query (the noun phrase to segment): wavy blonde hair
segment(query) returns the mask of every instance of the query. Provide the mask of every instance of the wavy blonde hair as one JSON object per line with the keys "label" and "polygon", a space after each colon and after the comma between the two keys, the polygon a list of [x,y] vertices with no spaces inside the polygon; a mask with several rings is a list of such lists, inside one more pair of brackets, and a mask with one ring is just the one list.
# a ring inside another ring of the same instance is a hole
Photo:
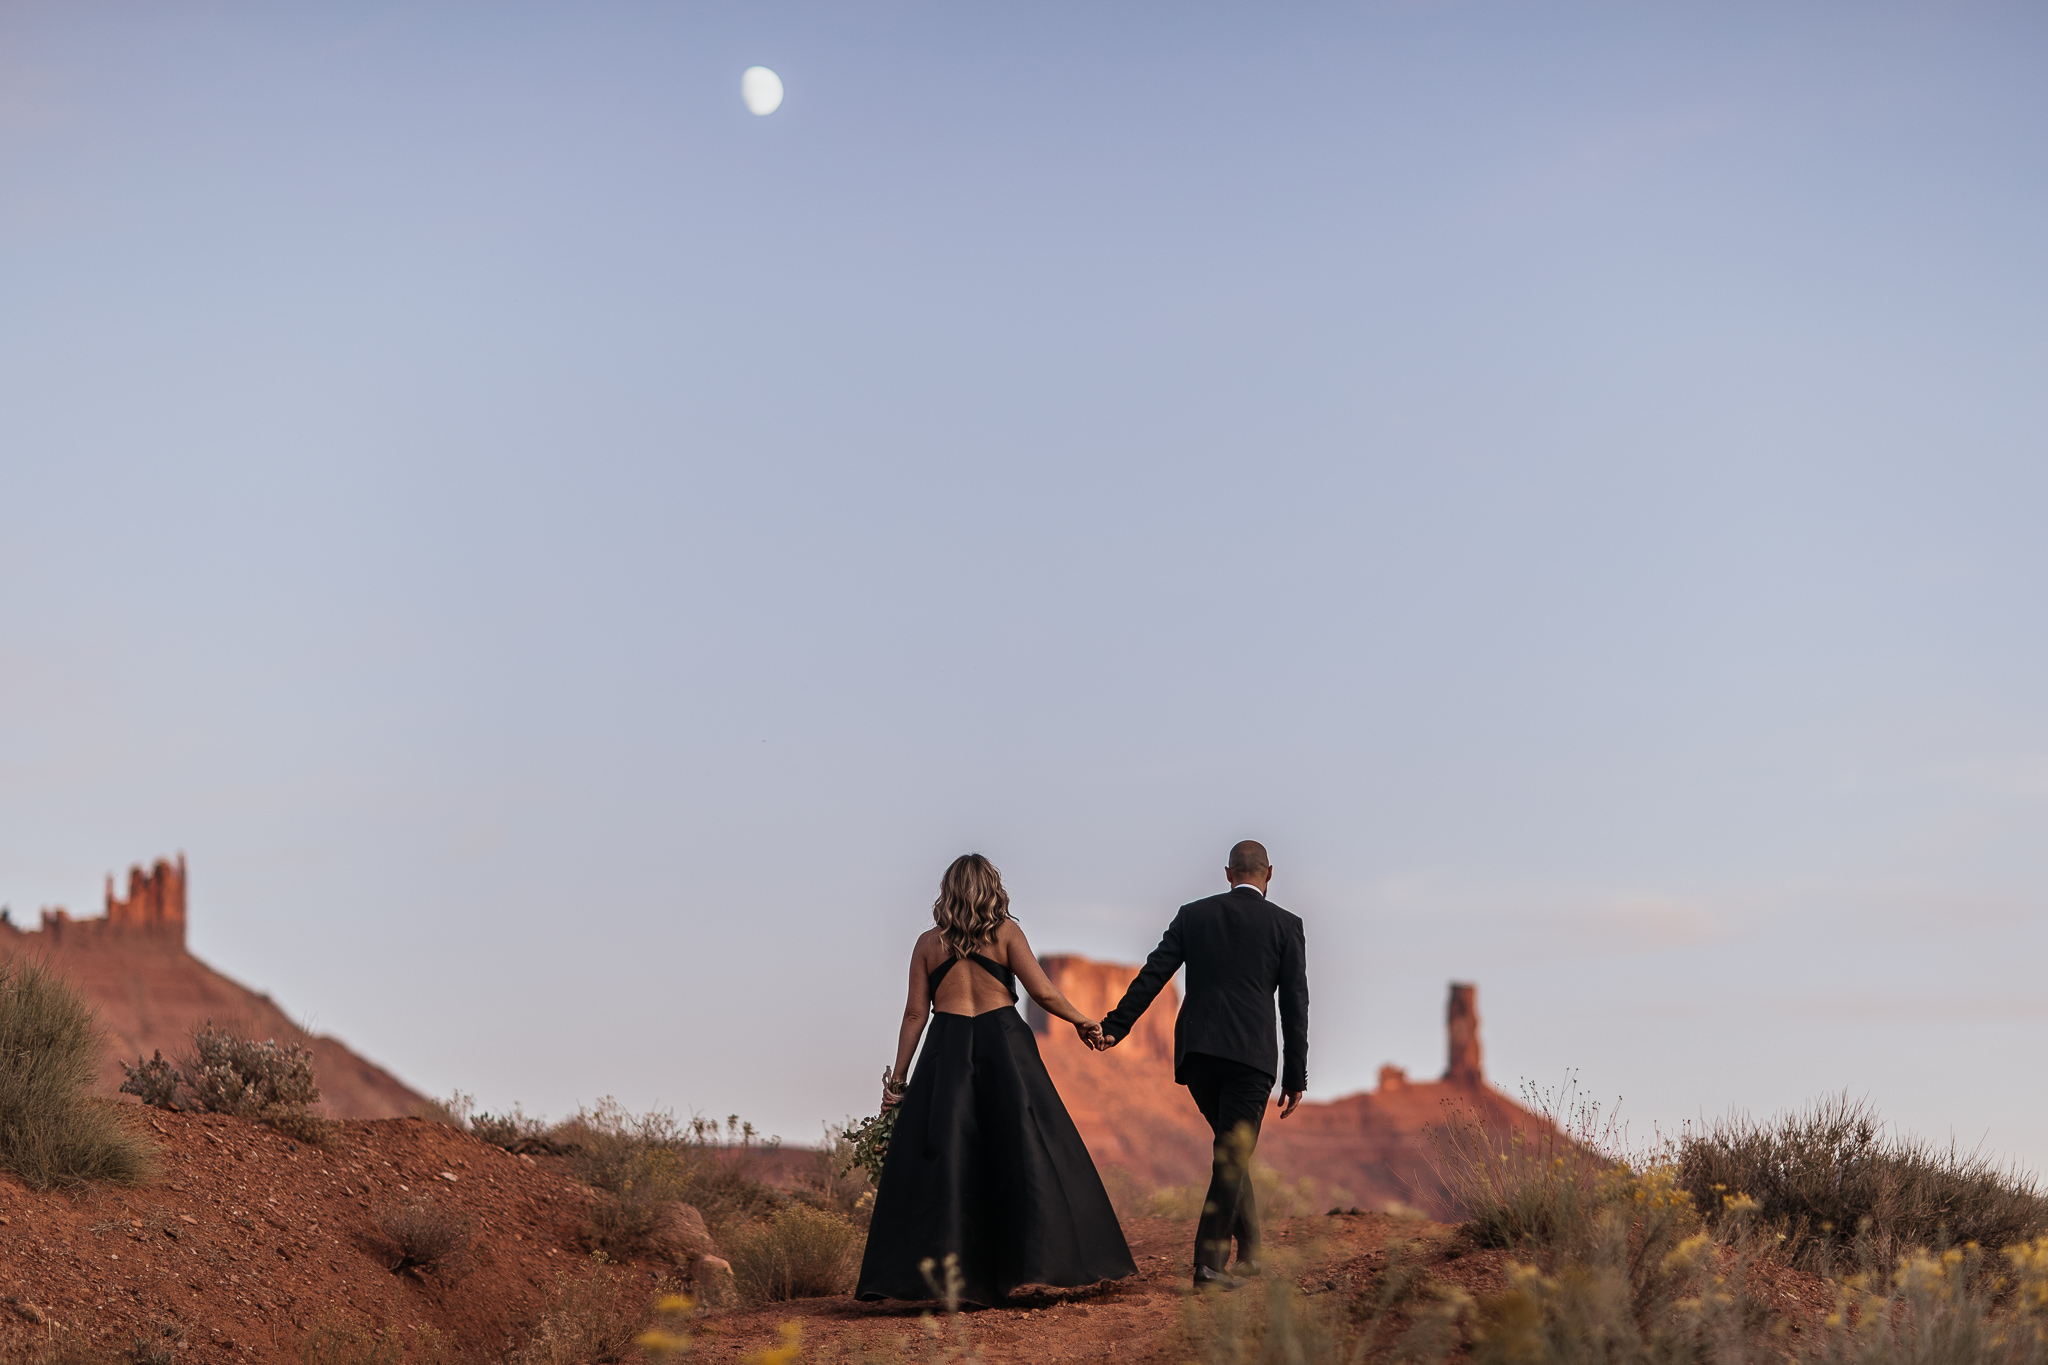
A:
{"label": "wavy blonde hair", "polygon": [[1009,897],[1002,884],[999,871],[985,856],[972,852],[955,859],[942,878],[940,892],[933,906],[933,920],[947,946],[961,958],[992,937],[1003,923],[1013,918],[1009,911]]}

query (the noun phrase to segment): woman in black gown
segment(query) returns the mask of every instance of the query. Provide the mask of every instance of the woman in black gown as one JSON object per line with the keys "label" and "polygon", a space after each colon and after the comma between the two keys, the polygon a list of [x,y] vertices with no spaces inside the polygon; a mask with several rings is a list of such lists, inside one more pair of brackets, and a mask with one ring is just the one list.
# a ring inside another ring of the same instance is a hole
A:
{"label": "woman in black gown", "polygon": [[[1135,1274],[1136,1268],[1095,1167],[1041,1061],[1033,1034],[1015,1010],[1017,980],[1047,1013],[1071,1023],[1091,1048],[1100,1046],[1099,1029],[1048,980],[1013,918],[996,869],[980,854],[957,858],[945,875],[933,912],[936,927],[919,936],[910,966],[908,1000],[883,1107],[901,1106],[880,1178],[857,1293],[861,1299],[930,1299],[922,1263],[957,1255],[963,1301],[995,1304],[1021,1285],[1075,1287]],[[902,1082],[922,1032],[925,1046],[906,1087]]]}

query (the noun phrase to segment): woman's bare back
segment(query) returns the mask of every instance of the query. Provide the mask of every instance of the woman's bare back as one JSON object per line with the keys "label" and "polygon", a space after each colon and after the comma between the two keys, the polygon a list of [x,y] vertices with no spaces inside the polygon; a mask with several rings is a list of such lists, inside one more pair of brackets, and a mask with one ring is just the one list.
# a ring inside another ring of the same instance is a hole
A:
{"label": "woman's bare back", "polygon": [[[1003,982],[977,964],[964,959],[946,972],[931,1000],[932,1008],[940,1013],[973,1016],[1013,1006],[1015,1002]],[[918,964],[927,979],[954,953],[935,928],[921,935],[918,944]],[[975,946],[973,951],[999,964],[1012,967],[1010,950],[1013,941],[1022,939],[1012,923],[1005,923],[991,939]]]}

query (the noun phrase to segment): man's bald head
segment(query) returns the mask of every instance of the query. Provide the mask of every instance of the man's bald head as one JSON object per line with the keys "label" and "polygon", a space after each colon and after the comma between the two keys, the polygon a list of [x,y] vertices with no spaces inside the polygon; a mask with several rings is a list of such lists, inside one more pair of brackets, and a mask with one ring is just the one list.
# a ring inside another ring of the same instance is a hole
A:
{"label": "man's bald head", "polygon": [[1251,840],[1243,840],[1234,845],[1230,852],[1227,870],[1232,874],[1257,874],[1267,872],[1271,866],[1266,849],[1261,843]]}

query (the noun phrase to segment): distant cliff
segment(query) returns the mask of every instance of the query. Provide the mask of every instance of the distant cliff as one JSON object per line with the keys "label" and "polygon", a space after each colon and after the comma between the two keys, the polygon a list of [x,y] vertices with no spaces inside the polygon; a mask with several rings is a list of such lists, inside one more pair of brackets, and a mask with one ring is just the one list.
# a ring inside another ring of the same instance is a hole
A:
{"label": "distant cliff", "polygon": [[[1541,1129],[1545,1124],[1484,1081],[1475,987],[1453,984],[1447,1013],[1448,1063],[1441,1080],[1412,1081],[1396,1066],[1381,1067],[1379,1088],[1324,1103],[1305,1103],[1285,1122],[1269,1109],[1257,1155],[1291,1183],[1309,1178],[1322,1199],[1370,1208],[1404,1203],[1443,1217],[1453,1212],[1431,1162],[1430,1130],[1444,1123],[1447,1105],[1480,1118],[1499,1131]],[[1091,1053],[1068,1027],[1031,1006],[1028,1013],[1048,1069],[1099,1167],[1123,1167],[1143,1188],[1184,1185],[1207,1179],[1212,1136],[1186,1091],[1172,1081],[1173,1025],[1180,1003],[1170,983],[1126,1038],[1110,1052]],[[1113,1009],[1139,968],[1058,954],[1042,960],[1051,979],[1078,1009],[1098,1019]]]}
{"label": "distant cliff", "polygon": [[424,1101],[418,1093],[332,1037],[305,1034],[269,997],[243,987],[194,958],[186,948],[187,874],[182,855],[174,864],[160,859],[151,869],[131,868],[126,897],[117,898],[112,877],[108,878],[104,915],[77,920],[61,909],[42,911],[39,928],[29,931],[0,920],[0,959],[20,955],[39,959],[67,977],[96,1009],[109,1038],[100,1076],[104,1090],[116,1093],[123,1077],[119,1064],[161,1050],[168,1059],[185,1051],[190,1030],[208,1019],[233,1025],[252,1036],[300,1043],[312,1052],[324,1111],[334,1117],[356,1119],[403,1117]]}

